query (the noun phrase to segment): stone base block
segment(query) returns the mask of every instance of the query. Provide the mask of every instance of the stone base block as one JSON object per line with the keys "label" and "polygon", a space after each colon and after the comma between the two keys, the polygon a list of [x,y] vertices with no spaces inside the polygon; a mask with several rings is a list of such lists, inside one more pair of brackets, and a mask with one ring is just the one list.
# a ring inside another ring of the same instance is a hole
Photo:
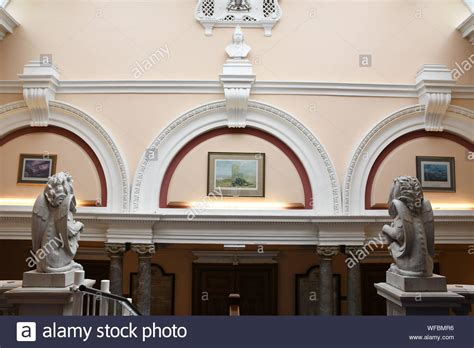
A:
{"label": "stone base block", "polygon": [[433,292],[421,291],[407,292],[397,288],[387,283],[377,283],[375,285],[378,294],[386,299],[387,303],[387,316],[404,315],[448,315],[450,308],[455,309],[460,307],[464,301],[464,297],[455,293],[446,291]]}
{"label": "stone base block", "polygon": [[[81,295],[71,290],[70,286],[64,287],[54,287],[48,288],[44,287],[18,287],[5,293],[8,303],[18,308],[18,314],[26,316],[63,315],[74,315],[74,306],[78,305],[79,309],[82,308],[82,299]],[[86,279],[81,283],[90,287],[94,285],[95,280]]]}
{"label": "stone base block", "polygon": [[446,277],[439,275],[434,274],[430,277],[410,277],[397,274],[393,272],[387,271],[386,274],[386,282],[396,288],[406,292],[447,292],[447,284]]}
{"label": "stone base block", "polygon": [[33,271],[23,272],[23,280],[22,287],[51,288],[61,288],[68,287],[74,284],[74,275],[75,271],[73,270],[67,272],[53,273],[41,273],[34,270]]}

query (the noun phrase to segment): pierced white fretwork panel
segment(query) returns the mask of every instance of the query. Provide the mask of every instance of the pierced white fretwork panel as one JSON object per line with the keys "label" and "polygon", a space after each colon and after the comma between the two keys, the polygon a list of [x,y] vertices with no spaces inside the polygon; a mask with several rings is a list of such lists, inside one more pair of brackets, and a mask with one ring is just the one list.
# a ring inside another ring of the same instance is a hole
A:
{"label": "pierced white fretwork panel", "polygon": [[242,27],[262,27],[266,36],[271,36],[273,26],[275,25],[282,16],[282,12],[277,0],[198,0],[195,16],[198,21],[204,26],[206,35],[212,35],[212,29],[215,27],[234,27],[239,24]]}

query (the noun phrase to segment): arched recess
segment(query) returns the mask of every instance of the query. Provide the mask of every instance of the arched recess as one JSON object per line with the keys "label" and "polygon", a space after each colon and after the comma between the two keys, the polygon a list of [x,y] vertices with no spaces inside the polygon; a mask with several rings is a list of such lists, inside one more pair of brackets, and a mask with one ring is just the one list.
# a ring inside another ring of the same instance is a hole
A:
{"label": "arched recess", "polygon": [[[57,101],[49,101],[50,112],[49,123],[52,129],[63,129],[67,132],[75,135],[83,141],[92,151],[95,155],[97,159],[92,158],[93,162],[98,160],[103,172],[105,178],[107,197],[107,210],[115,212],[125,212],[129,210],[129,180],[128,167],[121,153],[113,139],[101,125],[89,115],[73,106],[63,102]],[[24,101],[19,101],[0,106],[0,138],[3,138],[16,131],[30,126],[30,117],[28,108]]]}
{"label": "arched recess", "polygon": [[304,192],[304,205],[305,209],[311,209],[313,200],[311,186],[308,175],[302,163],[293,151],[284,143],[277,138],[270,134],[254,128],[249,127],[243,128],[230,128],[224,127],[211,130],[196,137],[189,142],[178,152],[169,165],[165,174],[160,190],[159,207],[162,208],[166,208],[168,203],[168,191],[170,182],[177,167],[181,161],[194,147],[207,140],[220,135],[229,134],[245,134],[254,136],[265,140],[271,143],[284,153],[294,166],[299,176]]}
{"label": "arched recess", "polygon": [[[344,182],[343,201],[343,210],[345,214],[355,215],[364,213],[366,209],[365,205],[366,195],[366,186],[369,180],[370,171],[383,151],[398,139],[407,134],[424,130],[425,126],[424,121],[425,106],[421,105],[415,105],[400,110],[390,115],[379,123],[366,135],[357,148],[350,162]],[[443,124],[445,132],[453,134],[464,139],[470,143],[474,143],[474,136],[472,130],[474,126],[474,112],[468,109],[451,105],[448,109]]]}
{"label": "arched recess", "polygon": [[[324,148],[310,131],[292,116],[285,112],[265,104],[254,101],[249,101],[247,116],[247,126],[271,134],[291,149],[302,163],[311,183],[313,201],[311,206],[317,215],[331,215],[340,213],[340,193],[338,180],[332,163]],[[150,145],[148,151],[157,152],[157,160],[150,159],[145,153],[137,169],[132,188],[131,210],[135,212],[153,212],[158,209],[161,186],[166,172],[173,159],[182,148],[193,139],[200,135],[215,129],[227,127],[227,119],[224,101],[217,101],[202,106],[187,112],[180,116],[159,134]]]}

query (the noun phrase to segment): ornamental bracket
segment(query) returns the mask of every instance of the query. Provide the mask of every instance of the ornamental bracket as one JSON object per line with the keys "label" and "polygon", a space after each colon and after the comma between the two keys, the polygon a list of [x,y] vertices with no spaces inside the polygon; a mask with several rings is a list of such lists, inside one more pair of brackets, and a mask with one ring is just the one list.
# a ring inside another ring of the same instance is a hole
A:
{"label": "ornamental bracket", "polygon": [[35,127],[44,127],[48,126],[49,120],[49,101],[55,99],[56,90],[59,84],[59,71],[53,64],[44,64],[38,61],[32,61],[24,66],[23,74],[19,74],[19,78],[23,83],[23,97],[29,109],[31,118],[30,126]]}
{"label": "ornamental bracket", "polygon": [[425,114],[424,116],[425,130],[430,131],[443,132],[443,123],[446,113],[451,101],[452,88],[454,87],[455,81],[452,77],[451,71],[445,65],[431,64],[426,64],[418,72],[416,76],[416,88],[419,98],[420,104],[425,106]]}

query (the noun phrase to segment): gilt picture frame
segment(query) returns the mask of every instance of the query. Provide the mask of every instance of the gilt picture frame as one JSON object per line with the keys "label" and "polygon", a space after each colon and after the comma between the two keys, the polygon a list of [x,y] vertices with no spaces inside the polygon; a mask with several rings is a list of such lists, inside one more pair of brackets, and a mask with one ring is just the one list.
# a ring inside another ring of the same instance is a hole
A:
{"label": "gilt picture frame", "polygon": [[242,153],[220,152],[208,152],[208,194],[220,195],[224,197],[265,197],[265,153]]}

